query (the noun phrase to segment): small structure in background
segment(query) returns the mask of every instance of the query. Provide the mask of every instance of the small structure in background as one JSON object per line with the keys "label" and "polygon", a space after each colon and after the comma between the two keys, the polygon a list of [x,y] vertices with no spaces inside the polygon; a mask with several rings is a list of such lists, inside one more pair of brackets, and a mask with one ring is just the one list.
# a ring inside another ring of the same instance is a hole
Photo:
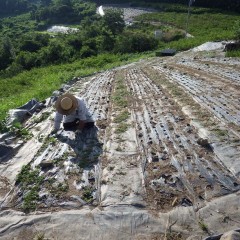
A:
{"label": "small structure in background", "polygon": [[156,52],[156,56],[174,56],[176,53],[176,49],[163,49],[165,50],[158,51]]}
{"label": "small structure in background", "polygon": [[156,30],[154,33],[154,37],[157,39],[162,39],[163,35],[163,31],[161,30]]}
{"label": "small structure in background", "polygon": [[47,32],[54,33],[63,33],[65,34],[77,32],[80,30],[76,28],[72,28],[64,26],[52,26],[51,28],[47,29]]}

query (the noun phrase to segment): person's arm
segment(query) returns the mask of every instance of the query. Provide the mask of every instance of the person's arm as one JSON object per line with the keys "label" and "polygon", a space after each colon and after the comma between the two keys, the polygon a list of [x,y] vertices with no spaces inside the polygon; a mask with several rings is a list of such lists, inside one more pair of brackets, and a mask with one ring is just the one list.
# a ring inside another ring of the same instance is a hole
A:
{"label": "person's arm", "polygon": [[61,123],[63,118],[63,115],[57,112],[56,113],[54,119],[54,124],[52,132],[57,132],[60,128]]}

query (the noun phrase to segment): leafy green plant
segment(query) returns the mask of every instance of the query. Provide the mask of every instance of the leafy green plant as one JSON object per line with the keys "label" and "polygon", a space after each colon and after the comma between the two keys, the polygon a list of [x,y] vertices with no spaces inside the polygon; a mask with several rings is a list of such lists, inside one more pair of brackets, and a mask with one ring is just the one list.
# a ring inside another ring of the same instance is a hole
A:
{"label": "leafy green plant", "polygon": [[37,202],[39,198],[38,191],[39,193],[39,187],[35,187],[37,186],[34,187],[28,192],[26,194],[23,198],[23,203],[22,208],[24,212],[28,212],[32,210],[35,210],[37,205]]}
{"label": "leafy green plant", "polygon": [[37,118],[37,116],[34,120],[35,123],[39,123],[45,120],[50,116],[50,112],[46,112],[42,113],[40,117]]}
{"label": "leafy green plant", "polygon": [[32,138],[33,135],[26,128],[24,128],[20,122],[14,122],[12,126],[10,127],[10,131],[16,134],[16,136],[21,138],[25,140],[27,140],[31,138]]}
{"label": "leafy green plant", "polygon": [[0,122],[0,133],[3,133],[9,131],[9,129],[6,124],[6,119],[2,120]]}
{"label": "leafy green plant", "polygon": [[85,187],[83,190],[82,199],[86,202],[88,203],[92,201],[93,199],[92,193],[93,191],[92,187]]}
{"label": "leafy green plant", "polygon": [[30,165],[27,165],[23,166],[20,172],[17,176],[16,180],[16,184],[18,184],[23,192],[23,200],[22,209],[26,212],[37,209],[36,208],[39,197],[38,193],[40,189],[40,185],[42,184],[44,180],[44,176],[40,176],[40,170],[38,169],[33,170]]}
{"label": "leafy green plant", "polygon": [[23,189],[27,189],[29,186],[34,185],[34,184],[39,185],[43,182],[44,178],[43,176],[39,176],[40,172],[40,170],[38,169],[33,170],[30,165],[24,165],[21,170],[20,172],[17,176],[16,180],[16,184],[20,184]]}

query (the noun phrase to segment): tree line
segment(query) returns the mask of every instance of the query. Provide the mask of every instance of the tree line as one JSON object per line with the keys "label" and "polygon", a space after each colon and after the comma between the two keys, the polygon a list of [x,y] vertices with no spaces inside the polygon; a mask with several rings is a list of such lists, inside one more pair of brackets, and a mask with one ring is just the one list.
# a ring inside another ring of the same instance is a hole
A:
{"label": "tree line", "polygon": [[[42,6],[42,7],[51,5],[60,6],[58,10],[60,15],[61,11],[66,13],[69,9],[67,6],[73,1],[69,0],[15,0],[0,0],[0,13],[19,13],[28,11],[36,9],[36,7]],[[225,10],[229,10],[233,11],[240,12],[240,0],[219,0],[215,1],[203,0],[195,0],[193,4],[195,6],[211,8],[217,8]],[[113,4],[126,3],[132,5],[142,3],[151,5],[151,3],[174,3],[186,5],[189,3],[189,0],[152,0],[148,2],[141,0],[135,0],[131,1],[127,0],[89,0],[83,2],[91,2],[95,3],[99,5],[104,4]],[[83,1],[75,1],[75,3],[81,2]],[[51,12],[46,12],[46,14],[50,13]],[[45,11],[43,8],[41,11]]]}
{"label": "tree line", "polygon": [[[19,11],[24,9],[31,9],[28,14],[5,18],[0,19],[0,72],[1,76],[9,76],[14,75],[24,70],[30,70],[31,68],[63,63],[70,62],[80,59],[98,55],[105,52],[118,53],[133,53],[153,50],[158,47],[159,41],[154,38],[153,31],[139,31],[136,25],[132,27],[126,27],[123,18],[123,12],[118,10],[110,10],[102,17],[96,14],[96,4],[111,3],[107,0],[103,1],[65,0],[40,0],[36,1],[24,0],[0,0],[0,9],[8,11],[15,8]],[[68,24],[74,23],[78,28],[78,32],[66,34],[59,34],[51,35],[41,31],[45,30],[53,24]],[[189,1],[175,0],[168,0],[168,2],[181,3],[186,3]],[[173,37],[173,41],[176,36],[179,40],[183,35],[179,34]],[[201,3],[201,0],[195,0],[194,4]],[[112,4],[120,1],[111,0]],[[164,1],[152,0],[152,2],[162,2]],[[210,2],[202,1],[206,4],[211,4]],[[219,0],[218,5],[224,1]],[[230,1],[235,2],[235,0]]]}
{"label": "tree line", "polygon": [[[108,52],[115,53],[134,53],[157,49],[158,43],[153,34],[150,37],[147,33],[135,32],[125,28],[125,23],[123,19],[123,12],[115,9],[108,10],[103,17],[96,14],[96,6],[95,4],[77,0],[54,0],[48,5],[40,6],[25,17],[30,19],[25,23],[20,19],[13,17],[0,21],[0,29],[1,33],[0,42],[0,72],[2,76],[12,76],[24,70],[30,70],[31,68],[63,63],[70,62]],[[60,33],[52,35],[44,32],[36,31],[45,29],[53,24],[64,24],[74,22],[78,30],[77,32],[65,34]],[[26,25],[33,25],[32,30],[25,30]]]}
{"label": "tree line", "polygon": [[[193,3],[194,6],[210,8],[216,8],[224,10],[229,10],[231,11],[240,12],[240,0],[219,0],[215,1],[205,0],[195,0]],[[124,3],[132,5],[132,6],[142,4],[140,3],[151,6],[151,3],[173,3],[187,5],[189,4],[189,0],[152,0],[148,2],[141,0],[135,0],[131,1],[127,0],[120,0],[122,1],[116,0],[92,0],[90,1],[95,2],[99,5],[104,4],[115,4]]]}

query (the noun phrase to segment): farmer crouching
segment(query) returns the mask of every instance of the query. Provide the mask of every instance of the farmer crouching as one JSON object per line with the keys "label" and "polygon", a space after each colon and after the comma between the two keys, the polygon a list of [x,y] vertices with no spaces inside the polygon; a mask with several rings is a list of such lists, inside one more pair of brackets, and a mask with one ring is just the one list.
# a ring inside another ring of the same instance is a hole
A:
{"label": "farmer crouching", "polygon": [[54,127],[50,134],[52,134],[56,133],[60,128],[61,123],[63,120],[63,126],[64,130],[69,131],[81,130],[84,128],[90,128],[94,126],[94,122],[91,115],[84,102],[82,99],[71,94],[67,93],[59,97],[58,98],[55,104],[56,110],[57,111],[55,115],[54,122]]}

